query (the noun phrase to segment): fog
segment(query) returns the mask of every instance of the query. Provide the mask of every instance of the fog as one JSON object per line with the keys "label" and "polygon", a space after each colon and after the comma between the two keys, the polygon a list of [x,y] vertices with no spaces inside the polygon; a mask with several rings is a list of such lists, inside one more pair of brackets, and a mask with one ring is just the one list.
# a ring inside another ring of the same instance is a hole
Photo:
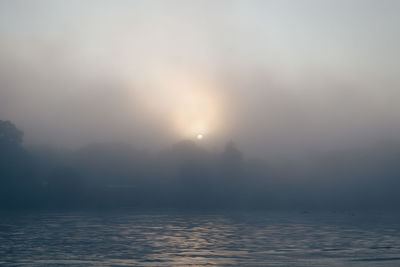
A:
{"label": "fog", "polygon": [[[313,209],[318,201],[321,207],[392,207],[399,187],[397,162],[400,151],[399,63],[400,27],[398,1],[171,1],[1,1],[0,6],[0,121],[9,121],[24,133],[23,142],[5,142],[2,158],[4,185],[13,177],[30,176],[6,168],[14,155],[21,166],[30,166],[35,185],[31,185],[37,203],[54,198],[60,184],[53,184],[51,177],[79,182],[77,196],[91,199],[90,203],[98,201],[103,191],[118,188],[130,188],[127,199],[114,201],[119,205],[162,205],[173,206],[185,202],[189,206],[293,207],[298,205]],[[233,162],[225,163],[231,152],[234,156]],[[196,140],[199,133],[205,138]]]}

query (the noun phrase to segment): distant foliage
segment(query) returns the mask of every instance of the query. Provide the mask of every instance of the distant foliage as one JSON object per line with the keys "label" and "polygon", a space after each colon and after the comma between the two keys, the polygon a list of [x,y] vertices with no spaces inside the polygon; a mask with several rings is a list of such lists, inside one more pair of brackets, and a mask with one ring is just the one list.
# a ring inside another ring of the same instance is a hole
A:
{"label": "distant foliage", "polygon": [[247,160],[234,142],[230,141],[221,149],[208,150],[200,144],[190,140],[183,140],[157,153],[151,153],[135,149],[131,144],[117,143],[100,143],[90,144],[73,151],[58,149],[49,146],[28,150],[23,147],[23,132],[9,121],[0,121],[0,209],[34,208],[64,209],[87,208],[117,208],[126,207],[144,209],[176,208],[191,209],[263,209],[267,208],[278,209],[284,208],[313,209],[353,209],[357,208],[376,209],[389,208],[398,209],[400,184],[400,144],[382,144],[366,149],[329,152],[314,158],[306,157],[299,157],[295,159],[285,159],[274,162],[258,159]]}
{"label": "distant foliage", "polygon": [[36,197],[40,194],[39,183],[33,160],[27,151],[21,146],[23,139],[23,132],[17,128],[15,125],[8,121],[0,121],[0,207],[15,208],[20,208],[34,205],[38,198]]}
{"label": "distant foliage", "polygon": [[23,132],[17,128],[14,124],[9,121],[4,121],[0,120],[0,144],[21,144],[23,139]]}

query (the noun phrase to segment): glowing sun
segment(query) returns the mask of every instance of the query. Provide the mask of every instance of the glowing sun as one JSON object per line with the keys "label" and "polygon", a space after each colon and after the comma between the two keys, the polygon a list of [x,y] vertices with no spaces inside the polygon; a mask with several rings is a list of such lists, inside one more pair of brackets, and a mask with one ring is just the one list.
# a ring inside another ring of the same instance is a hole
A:
{"label": "glowing sun", "polygon": [[204,136],[201,134],[199,134],[195,137],[199,140],[202,140]]}

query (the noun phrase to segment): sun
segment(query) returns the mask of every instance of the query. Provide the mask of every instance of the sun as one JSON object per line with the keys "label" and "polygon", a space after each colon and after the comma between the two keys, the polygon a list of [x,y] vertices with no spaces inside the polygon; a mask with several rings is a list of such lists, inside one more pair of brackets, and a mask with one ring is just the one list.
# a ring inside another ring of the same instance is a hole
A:
{"label": "sun", "polygon": [[202,140],[204,136],[202,135],[204,134],[197,134],[196,138],[199,140]]}

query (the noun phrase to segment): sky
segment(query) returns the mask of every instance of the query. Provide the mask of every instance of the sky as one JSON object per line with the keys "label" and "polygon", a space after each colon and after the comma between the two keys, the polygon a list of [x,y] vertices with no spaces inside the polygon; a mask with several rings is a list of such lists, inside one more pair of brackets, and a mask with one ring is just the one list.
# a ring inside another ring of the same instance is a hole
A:
{"label": "sky", "polygon": [[182,139],[195,139],[198,134],[203,134],[201,145],[219,148],[232,139],[249,155],[262,155],[365,146],[387,140],[400,141],[399,68],[400,52],[400,2],[387,0],[341,0],[223,1],[73,1],[39,1],[1,0],[0,5],[0,119],[12,121],[25,132],[25,143],[30,144],[47,144],[66,147],[77,147],[94,142],[128,142],[139,148],[160,149]]}

